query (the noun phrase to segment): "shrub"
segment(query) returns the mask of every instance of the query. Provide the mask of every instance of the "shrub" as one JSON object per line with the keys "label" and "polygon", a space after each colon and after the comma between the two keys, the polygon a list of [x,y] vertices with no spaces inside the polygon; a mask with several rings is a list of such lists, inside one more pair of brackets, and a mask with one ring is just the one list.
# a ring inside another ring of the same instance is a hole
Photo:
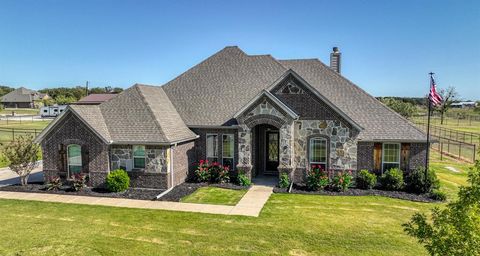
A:
{"label": "shrub", "polygon": [[229,182],[229,167],[227,166],[223,166],[218,163],[214,162],[210,167],[209,169],[210,175],[210,181],[216,183],[225,183]]}
{"label": "shrub", "polygon": [[85,186],[86,188],[87,177],[85,174],[81,173],[77,173],[77,174],[72,175],[72,190],[77,191],[81,191]]}
{"label": "shrub", "polygon": [[251,184],[251,180],[246,176],[248,175],[242,174],[238,174],[237,179],[237,183],[241,186],[250,186]]}
{"label": "shrub", "polygon": [[329,181],[327,173],[324,171],[320,165],[313,165],[310,170],[307,174],[306,184],[308,189],[311,190],[316,191],[320,189],[323,189],[327,184],[328,186],[328,181]]}
{"label": "shrub", "polygon": [[290,183],[290,181],[289,177],[287,173],[282,173],[279,180],[279,184],[278,184],[280,188],[285,188],[289,187]]}
{"label": "shrub", "polygon": [[434,199],[432,200],[442,201],[446,201],[447,197],[446,193],[437,189],[435,189],[429,192],[429,198]]}
{"label": "shrub", "polygon": [[126,171],[121,169],[118,169],[111,172],[107,175],[106,182],[107,189],[111,192],[120,192],[124,191],[128,189],[130,185],[130,179],[127,172]]}
{"label": "shrub", "polygon": [[396,168],[392,168],[384,173],[381,177],[380,181],[383,189],[390,190],[400,190],[404,187],[403,173],[400,169]]}
{"label": "shrub", "polygon": [[49,180],[46,187],[48,191],[57,191],[61,189],[61,187],[63,184],[60,177],[57,176],[49,178]]}
{"label": "shrub", "polygon": [[195,177],[198,183],[199,182],[206,182],[210,180],[210,173],[209,169],[210,167],[208,160],[200,160],[200,161],[195,171]]}
{"label": "shrub", "polygon": [[342,172],[337,172],[333,177],[329,185],[332,190],[337,191],[346,191],[351,184],[352,182],[353,176],[351,175],[351,171],[345,172],[347,171],[340,171]]}
{"label": "shrub", "polygon": [[358,172],[358,173],[355,180],[356,184],[357,187],[363,189],[371,189],[376,185],[377,179],[376,175],[372,173],[371,173],[367,170],[362,170]]}
{"label": "shrub", "polygon": [[427,172],[427,176],[425,177],[425,167],[419,167],[409,172],[405,177],[405,187],[406,191],[414,193],[428,193],[440,187],[439,181],[434,170],[430,169]]}

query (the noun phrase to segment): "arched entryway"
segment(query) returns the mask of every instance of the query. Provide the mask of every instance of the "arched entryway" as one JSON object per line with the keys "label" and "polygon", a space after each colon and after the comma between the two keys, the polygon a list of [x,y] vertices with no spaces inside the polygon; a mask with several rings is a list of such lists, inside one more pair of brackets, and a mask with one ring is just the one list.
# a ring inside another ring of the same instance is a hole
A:
{"label": "arched entryway", "polygon": [[253,171],[252,175],[255,177],[260,176],[278,176],[278,169],[280,158],[280,134],[279,128],[272,125],[266,124],[260,124],[255,126],[252,130],[253,154],[253,161],[252,165],[253,167]]}

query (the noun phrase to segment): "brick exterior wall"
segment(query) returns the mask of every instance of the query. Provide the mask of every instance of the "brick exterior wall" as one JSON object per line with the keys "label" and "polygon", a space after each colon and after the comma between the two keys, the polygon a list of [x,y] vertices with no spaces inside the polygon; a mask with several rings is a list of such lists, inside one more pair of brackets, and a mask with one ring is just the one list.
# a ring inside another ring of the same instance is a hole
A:
{"label": "brick exterior wall", "polygon": [[414,169],[418,167],[419,166],[425,166],[426,156],[427,144],[425,143],[411,143],[410,148],[410,158],[409,165],[410,169]]}
{"label": "brick exterior wall", "polygon": [[189,176],[191,177],[191,174],[193,170],[194,164],[197,161],[195,157],[195,147],[194,149],[195,141],[185,142],[186,143],[179,144],[175,147],[172,147],[173,160],[174,186],[182,183],[186,181]]}
{"label": "brick exterior wall", "polygon": [[104,185],[104,181],[109,169],[108,146],[95,134],[77,117],[70,112],[58,125],[54,130],[47,134],[42,142],[43,164],[44,177],[45,181],[54,176],[59,176],[64,179],[67,178],[67,146],[71,144],[79,144],[82,148],[82,171],[89,174],[90,180],[90,186],[100,187]]}
{"label": "brick exterior wall", "polygon": [[372,142],[358,142],[357,147],[357,169],[360,170],[365,169],[369,170],[373,170],[374,168],[374,155],[373,157],[374,151],[374,143]]}

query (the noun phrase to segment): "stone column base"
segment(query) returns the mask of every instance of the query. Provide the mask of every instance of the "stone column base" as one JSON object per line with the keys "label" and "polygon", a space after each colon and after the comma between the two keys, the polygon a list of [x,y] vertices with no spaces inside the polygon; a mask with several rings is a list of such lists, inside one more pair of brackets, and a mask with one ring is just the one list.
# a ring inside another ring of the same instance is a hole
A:
{"label": "stone column base", "polygon": [[252,165],[248,164],[237,164],[236,168],[237,172],[237,176],[239,174],[245,174],[251,181],[252,177]]}
{"label": "stone column base", "polygon": [[284,166],[280,167],[280,166],[276,169],[278,169],[278,173],[279,177],[279,179],[281,175],[285,173],[286,173],[291,181],[292,181],[292,179],[294,175],[294,168],[290,166]]}

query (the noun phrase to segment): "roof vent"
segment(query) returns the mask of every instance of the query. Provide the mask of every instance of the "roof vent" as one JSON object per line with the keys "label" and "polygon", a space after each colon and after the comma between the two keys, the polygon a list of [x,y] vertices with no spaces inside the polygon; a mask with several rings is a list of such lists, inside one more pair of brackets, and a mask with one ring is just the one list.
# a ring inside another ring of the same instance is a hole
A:
{"label": "roof vent", "polygon": [[341,54],[338,48],[339,47],[333,47],[333,51],[330,55],[330,68],[334,70],[335,72],[340,73],[341,73]]}

